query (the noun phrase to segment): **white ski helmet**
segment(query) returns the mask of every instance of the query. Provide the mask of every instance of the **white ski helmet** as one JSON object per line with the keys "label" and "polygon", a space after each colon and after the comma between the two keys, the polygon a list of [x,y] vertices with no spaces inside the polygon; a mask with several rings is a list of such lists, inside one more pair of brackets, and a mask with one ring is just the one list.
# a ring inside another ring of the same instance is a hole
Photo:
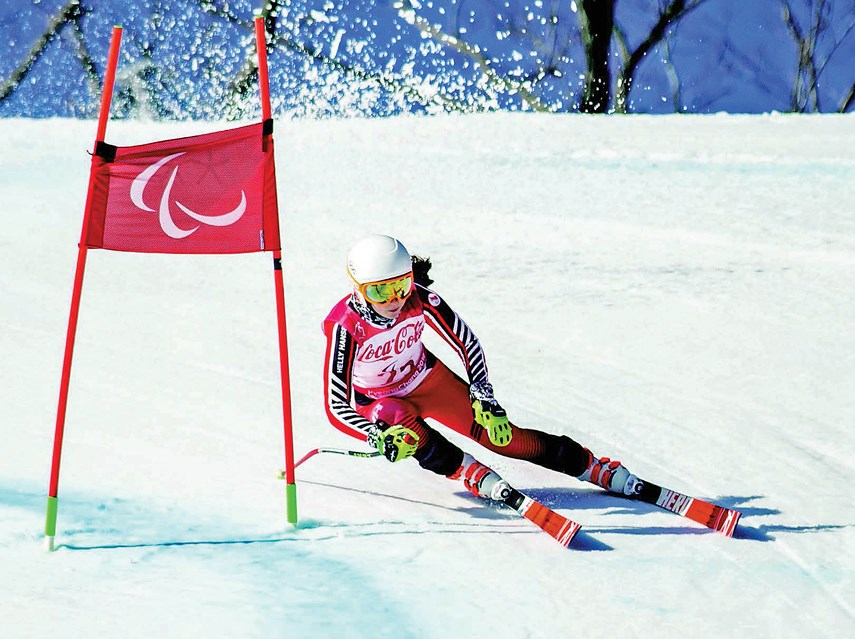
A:
{"label": "white ski helmet", "polygon": [[399,241],[392,237],[384,235],[372,235],[361,240],[352,247],[348,255],[347,262],[348,273],[355,283],[361,285],[390,279],[412,272],[412,259],[405,246]]}

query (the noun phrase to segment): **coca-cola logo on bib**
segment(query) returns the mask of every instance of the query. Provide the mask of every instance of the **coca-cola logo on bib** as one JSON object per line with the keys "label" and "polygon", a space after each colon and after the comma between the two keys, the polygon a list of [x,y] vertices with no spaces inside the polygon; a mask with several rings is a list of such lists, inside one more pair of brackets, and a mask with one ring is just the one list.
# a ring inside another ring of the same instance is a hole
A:
{"label": "coca-cola logo on bib", "polygon": [[414,322],[401,326],[391,338],[383,340],[388,334],[386,333],[379,335],[363,344],[363,347],[357,359],[363,362],[369,362],[382,361],[403,353],[414,346],[420,340],[424,327],[424,322]]}

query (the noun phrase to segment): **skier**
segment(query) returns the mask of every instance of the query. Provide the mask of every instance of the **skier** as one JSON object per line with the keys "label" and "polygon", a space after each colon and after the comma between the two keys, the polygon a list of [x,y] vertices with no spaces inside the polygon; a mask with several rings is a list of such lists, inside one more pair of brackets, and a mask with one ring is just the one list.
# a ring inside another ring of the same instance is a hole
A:
{"label": "skier", "polygon": [[[481,345],[472,330],[439,295],[427,287],[433,283],[428,274],[431,260],[412,256],[398,239],[383,235],[372,235],[356,243],[348,254],[347,269],[353,291],[334,306],[322,325],[326,336],[325,379],[326,412],[332,425],[350,435],[366,441],[393,463],[413,456],[424,469],[460,482],[477,497],[502,501],[510,494],[509,484],[494,471],[452,443],[425,421],[430,418],[501,455],[525,460],[618,493],[634,495],[642,483],[619,462],[599,457],[572,439],[514,425],[494,397]],[[426,325],[440,335],[459,354],[468,375],[468,383],[452,372],[422,344],[422,334]]]}

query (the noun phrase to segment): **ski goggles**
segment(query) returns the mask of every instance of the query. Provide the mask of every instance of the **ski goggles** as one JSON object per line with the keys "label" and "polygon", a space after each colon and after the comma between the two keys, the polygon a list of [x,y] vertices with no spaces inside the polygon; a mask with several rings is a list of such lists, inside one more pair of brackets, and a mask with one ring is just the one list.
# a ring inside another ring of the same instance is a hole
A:
{"label": "ski goggles", "polygon": [[404,300],[409,296],[413,288],[413,276],[411,272],[385,280],[363,284],[356,283],[359,291],[366,301],[376,304],[385,304],[395,299]]}

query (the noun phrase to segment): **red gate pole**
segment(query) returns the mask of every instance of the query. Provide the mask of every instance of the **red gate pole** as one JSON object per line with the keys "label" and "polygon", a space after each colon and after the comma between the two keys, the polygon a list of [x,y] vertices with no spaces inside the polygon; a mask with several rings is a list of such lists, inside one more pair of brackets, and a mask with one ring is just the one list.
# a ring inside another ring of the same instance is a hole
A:
{"label": "red gate pole", "polygon": [[[275,250],[273,254],[275,289],[279,341],[284,433],[286,500],[287,521],[292,524],[297,524],[297,498],[296,491],[291,402],[285,305],[284,300],[284,288],[282,268],[281,250]],[[259,85],[261,97],[263,122],[272,118],[271,113],[265,30],[263,18],[257,14],[254,20],[257,52],[258,56]]]}
{"label": "red gate pole", "polygon": [[[85,241],[89,222],[89,213],[93,188],[94,172],[91,172],[74,281],[61,377],[52,460],[51,474],[47,502],[45,533],[45,544],[49,551],[54,550],[58,504],[58,489],[61,455],[73,353],[87,253]],[[112,33],[95,143],[93,150],[93,162],[98,144],[104,140],[110,108],[123,28],[114,25]]]}

